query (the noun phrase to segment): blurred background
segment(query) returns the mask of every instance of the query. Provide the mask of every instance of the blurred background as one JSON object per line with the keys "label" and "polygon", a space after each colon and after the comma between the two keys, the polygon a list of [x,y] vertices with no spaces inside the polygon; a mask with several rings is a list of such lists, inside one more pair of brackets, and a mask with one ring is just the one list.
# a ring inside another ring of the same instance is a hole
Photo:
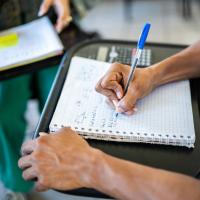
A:
{"label": "blurred background", "polygon": [[160,42],[169,43],[190,44],[199,39],[200,31],[200,0],[131,0],[100,0],[98,4],[91,10],[87,14],[85,18],[81,22],[82,27],[87,30],[97,30],[103,37],[107,38],[127,40],[137,40],[140,33],[142,27],[145,22],[150,22],[152,25],[148,41]]}
{"label": "blurred background", "polygon": [[[80,25],[83,30],[91,32],[95,31],[99,33],[102,38],[110,39],[131,40],[137,40],[141,30],[145,22],[151,23],[152,27],[147,41],[163,43],[187,44],[191,44],[199,39],[200,35],[200,0],[127,0],[97,0],[95,5],[87,12],[80,22]],[[37,101],[33,100],[29,100],[26,116],[28,122],[27,132],[27,136],[30,137],[34,130],[40,115],[37,110]],[[93,199],[91,198],[86,198],[76,197],[69,195],[65,195],[52,191],[37,193],[33,191],[30,195],[30,200],[46,200],[77,199]],[[87,0],[92,2],[94,0]]]}

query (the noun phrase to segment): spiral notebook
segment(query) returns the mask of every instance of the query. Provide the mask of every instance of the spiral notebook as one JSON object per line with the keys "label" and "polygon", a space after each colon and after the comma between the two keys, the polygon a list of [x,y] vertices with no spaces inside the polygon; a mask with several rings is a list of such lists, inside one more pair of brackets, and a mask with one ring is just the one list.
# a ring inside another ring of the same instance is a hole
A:
{"label": "spiral notebook", "polygon": [[140,142],[158,144],[162,144],[191,147],[194,147],[195,137],[191,99],[190,86],[188,80],[167,84],[156,89],[150,94],[137,102],[138,112],[131,116],[126,116],[120,113],[116,119],[115,112],[105,101],[105,97],[97,93],[94,88],[96,83],[108,69],[110,65],[109,63],[102,62],[79,57],[73,57],[70,66],[67,78],[66,79],[57,105],[49,127],[50,131],[54,132],[63,127],[68,126],[77,131],[77,133],[86,138],[101,140],[124,142]]}

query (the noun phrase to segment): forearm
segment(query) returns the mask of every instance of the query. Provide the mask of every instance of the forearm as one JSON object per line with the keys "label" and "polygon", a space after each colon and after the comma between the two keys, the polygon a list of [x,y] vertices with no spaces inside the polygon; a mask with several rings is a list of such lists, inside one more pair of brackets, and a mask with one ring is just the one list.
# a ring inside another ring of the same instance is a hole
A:
{"label": "forearm", "polygon": [[200,182],[194,179],[184,175],[179,174],[157,169],[152,168],[126,161],[118,159],[98,151],[97,156],[95,168],[90,178],[90,187],[91,187],[118,199],[155,199],[153,200],[160,199],[165,200],[169,199],[173,200],[177,199],[188,200],[186,199],[200,200]]}
{"label": "forearm", "polygon": [[154,79],[155,81],[155,86],[157,86],[170,82],[185,79],[195,78],[200,77],[200,42],[198,42],[177,54],[166,59],[159,63],[154,65],[151,67],[155,77]]}

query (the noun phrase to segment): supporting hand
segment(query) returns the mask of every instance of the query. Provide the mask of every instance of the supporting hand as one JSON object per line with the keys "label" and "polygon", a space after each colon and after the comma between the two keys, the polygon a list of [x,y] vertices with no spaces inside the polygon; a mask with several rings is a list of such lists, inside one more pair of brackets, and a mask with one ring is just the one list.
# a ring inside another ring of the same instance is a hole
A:
{"label": "supporting hand", "polygon": [[95,155],[96,150],[89,146],[87,142],[83,139],[76,133],[69,128],[64,128],[55,134],[43,135],[36,139],[26,142],[22,147],[22,153],[23,157],[20,159],[18,164],[20,168],[24,170],[23,173],[23,179],[28,180],[36,179],[36,190],[43,191],[52,188],[60,190],[75,189],[81,187],[88,187],[89,180],[92,176],[93,168],[96,166],[92,163],[96,160]]}

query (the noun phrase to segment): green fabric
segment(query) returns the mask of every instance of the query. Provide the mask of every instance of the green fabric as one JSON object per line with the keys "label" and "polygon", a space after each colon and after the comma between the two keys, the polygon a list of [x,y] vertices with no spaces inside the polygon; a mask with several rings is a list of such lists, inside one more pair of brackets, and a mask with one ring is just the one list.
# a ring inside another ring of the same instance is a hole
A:
{"label": "green fabric", "polygon": [[[22,179],[21,172],[17,165],[18,160],[20,156],[20,151],[22,143],[24,138],[26,126],[26,122],[24,116],[28,99],[30,98],[32,94],[30,86],[32,81],[32,76],[26,75],[13,79],[0,82],[0,178],[3,183],[5,187],[17,192],[28,192],[32,186],[32,182],[27,182]],[[57,72],[57,67],[53,67],[51,68],[42,70],[38,72],[36,76],[35,83],[38,88],[38,98],[40,105],[41,110],[45,102],[55,76],[56,70]]]}
{"label": "green fabric", "polygon": [[28,87],[29,86],[30,78],[29,76],[25,76],[11,80],[2,82],[0,85],[0,145],[0,177],[4,184],[6,188],[9,188],[15,191],[20,191],[24,192],[28,191],[31,186],[31,183],[25,183],[21,176],[21,172],[17,165],[18,160],[20,155],[20,151],[21,145],[23,141],[25,129],[26,127],[26,123],[24,119],[24,114],[26,107],[26,103],[30,96],[30,91]]}
{"label": "green fabric", "polygon": [[42,70],[37,73],[36,80],[38,88],[38,95],[40,111],[42,111],[43,108],[47,98],[53,82],[58,68],[58,66],[55,66],[50,68],[44,69]]}

